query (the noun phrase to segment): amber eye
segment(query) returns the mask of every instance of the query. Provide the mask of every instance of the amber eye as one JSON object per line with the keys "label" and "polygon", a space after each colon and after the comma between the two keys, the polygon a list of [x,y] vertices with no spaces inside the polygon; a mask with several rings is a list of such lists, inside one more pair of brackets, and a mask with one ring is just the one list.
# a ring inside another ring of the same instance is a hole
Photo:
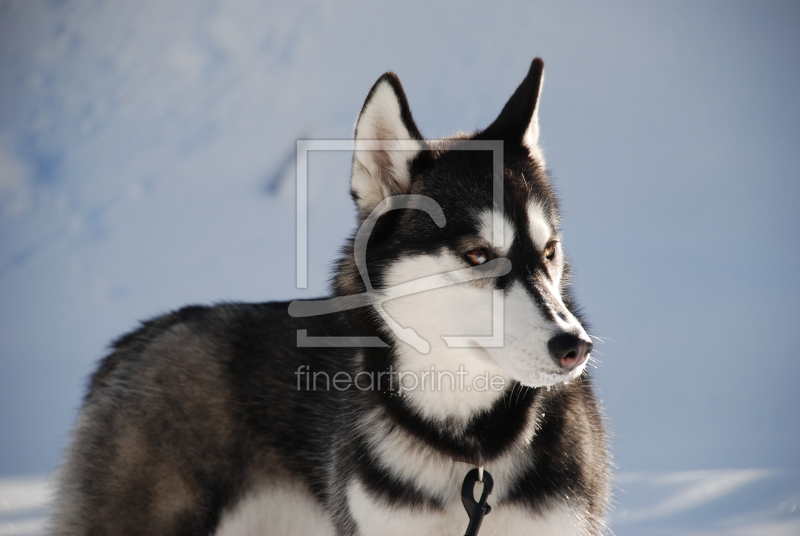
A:
{"label": "amber eye", "polygon": [[552,242],[548,243],[543,253],[545,257],[548,261],[552,261],[554,258],[556,253],[557,241]]}
{"label": "amber eye", "polygon": [[465,256],[466,260],[472,265],[475,266],[483,264],[489,260],[489,252],[484,248],[479,248],[466,253]]}

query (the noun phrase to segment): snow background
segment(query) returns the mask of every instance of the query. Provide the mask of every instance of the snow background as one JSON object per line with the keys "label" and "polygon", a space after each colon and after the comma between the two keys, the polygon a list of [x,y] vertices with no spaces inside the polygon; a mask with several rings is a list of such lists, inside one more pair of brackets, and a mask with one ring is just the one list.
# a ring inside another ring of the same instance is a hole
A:
{"label": "snow background", "polygon": [[0,431],[0,534],[38,534],[54,471],[90,373],[112,339],[150,317],[187,304],[232,300],[258,301],[323,295],[329,264],[355,219],[348,193],[349,154],[313,153],[310,163],[310,289],[295,289],[293,146],[297,138],[350,138],[355,116],[372,82],[387,69],[399,73],[422,133],[432,138],[489,125],[538,54],[548,65],[541,110],[542,138],[564,208],[565,244],[574,266],[576,292],[592,323],[592,333],[606,338],[595,379],[608,416],[617,473],[612,528],[617,535],[800,535],[800,445],[799,332],[800,214],[800,4],[793,2],[564,2],[486,3],[406,1],[401,7],[364,3],[154,0],[132,2],[1,0],[0,5]]}

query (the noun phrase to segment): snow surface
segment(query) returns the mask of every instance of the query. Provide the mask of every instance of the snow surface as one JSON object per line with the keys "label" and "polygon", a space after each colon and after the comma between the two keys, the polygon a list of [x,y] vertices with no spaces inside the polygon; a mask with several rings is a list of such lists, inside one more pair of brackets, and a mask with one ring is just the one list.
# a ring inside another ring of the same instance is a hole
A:
{"label": "snow surface", "polygon": [[[800,516],[796,514],[800,504],[800,494],[796,485],[797,475],[790,477],[768,470],[739,469],[735,470],[711,470],[657,473],[629,473],[616,476],[618,500],[625,507],[617,507],[610,521],[617,536],[795,536],[800,533]],[[51,482],[43,478],[0,478],[0,536],[44,534],[48,502],[52,492]]]}
{"label": "snow surface", "polygon": [[312,154],[310,165],[310,289],[295,289],[293,150],[297,138],[350,138],[355,114],[373,81],[388,68],[400,74],[421,131],[430,138],[488,125],[523,76],[533,55],[543,56],[548,67],[540,116],[546,155],[563,202],[566,247],[574,266],[576,291],[597,335],[605,338],[595,379],[607,412],[618,475],[612,526],[616,534],[798,534],[800,481],[799,362],[800,262],[800,115],[799,4],[785,2],[555,3],[405,2],[402,7],[368,3],[153,0],[132,1],[0,1],[0,408],[0,488],[4,497],[0,534],[35,533],[45,504],[47,478],[58,463],[88,375],[111,339],[135,327],[137,321],[188,304],[232,300],[257,301],[323,295],[329,264],[356,219],[347,190],[349,156],[337,153]]}

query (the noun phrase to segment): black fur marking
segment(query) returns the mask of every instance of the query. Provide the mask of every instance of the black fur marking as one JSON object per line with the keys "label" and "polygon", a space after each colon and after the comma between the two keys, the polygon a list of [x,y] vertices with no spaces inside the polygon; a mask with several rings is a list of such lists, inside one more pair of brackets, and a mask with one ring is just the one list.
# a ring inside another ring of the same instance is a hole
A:
{"label": "black fur marking", "polygon": [[515,273],[537,306],[539,310],[546,319],[554,321],[554,313],[545,301],[540,285],[540,280],[547,277],[547,270],[532,243],[527,233],[519,233],[509,253],[509,257],[512,261],[512,265],[523,268]]}
{"label": "black fur marking", "polygon": [[[475,416],[462,428],[446,429],[441,424],[420,417],[407,401],[396,389],[392,390],[385,385],[377,393],[380,401],[386,408],[390,416],[407,431],[441,453],[457,460],[477,464],[498,458],[525,439],[520,435],[530,427],[531,412],[538,390],[522,386],[514,381],[494,403],[489,411]],[[365,349],[365,361],[367,369],[373,371],[389,370],[390,365],[396,370],[396,359],[388,349]]]}
{"label": "black fur marking", "polygon": [[444,507],[440,499],[420,492],[410,483],[402,481],[389,471],[381,467],[379,463],[372,454],[370,449],[364,439],[360,437],[355,437],[351,445],[352,453],[352,462],[357,469],[357,475],[360,481],[371,495],[380,498],[387,505],[395,508],[404,507],[417,510],[423,509],[443,511]]}
{"label": "black fur marking", "polygon": [[589,515],[587,520],[593,534],[599,534],[602,526],[601,516],[605,506],[606,484],[608,473],[604,439],[600,429],[601,420],[599,410],[592,394],[588,377],[585,373],[578,381],[569,385],[555,388],[540,409],[543,414],[535,440],[530,449],[535,464],[517,479],[504,502],[522,504],[542,513],[551,502],[582,503]]}

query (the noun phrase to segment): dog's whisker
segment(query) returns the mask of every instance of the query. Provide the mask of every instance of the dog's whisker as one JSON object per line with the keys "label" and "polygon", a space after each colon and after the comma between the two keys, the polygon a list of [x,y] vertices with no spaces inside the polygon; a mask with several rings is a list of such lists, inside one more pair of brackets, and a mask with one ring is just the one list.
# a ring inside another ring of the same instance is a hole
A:
{"label": "dog's whisker", "polygon": [[589,333],[586,334],[591,338],[596,340],[599,342],[604,343],[608,341],[613,342],[618,342],[612,338],[599,336]]}

